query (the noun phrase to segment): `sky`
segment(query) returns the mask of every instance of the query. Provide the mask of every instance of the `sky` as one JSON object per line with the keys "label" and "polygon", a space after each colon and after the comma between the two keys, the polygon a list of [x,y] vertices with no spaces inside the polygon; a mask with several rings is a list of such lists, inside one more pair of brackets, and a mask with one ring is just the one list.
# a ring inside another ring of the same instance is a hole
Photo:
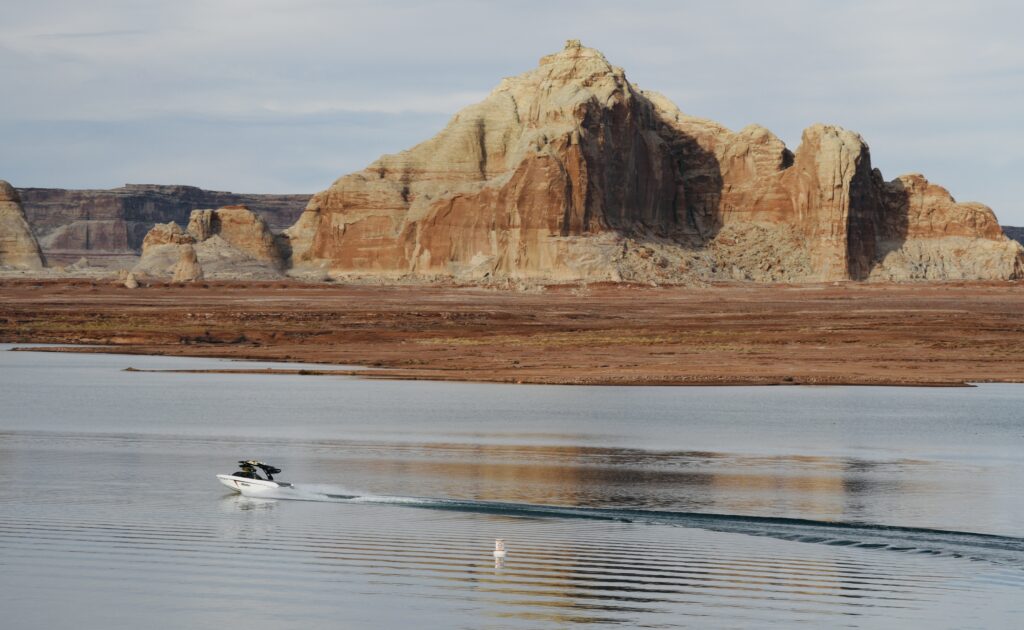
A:
{"label": "sky", "polygon": [[129,183],[185,184],[238,192],[310,193],[326,188],[334,179],[436,134],[459,108],[482,99],[503,77],[527,71],[571,37],[601,51],[634,82],[667,95],[686,113],[711,118],[736,130],[753,122],[770,128],[795,150],[803,128],[819,121],[858,131],[870,145],[873,163],[888,178],[919,171],[963,201],[980,201],[993,207],[1003,224],[1024,225],[1024,6],[1017,1],[831,0],[717,1],[485,1],[146,0],[2,0],[0,16],[0,177],[19,187],[109,188]]}

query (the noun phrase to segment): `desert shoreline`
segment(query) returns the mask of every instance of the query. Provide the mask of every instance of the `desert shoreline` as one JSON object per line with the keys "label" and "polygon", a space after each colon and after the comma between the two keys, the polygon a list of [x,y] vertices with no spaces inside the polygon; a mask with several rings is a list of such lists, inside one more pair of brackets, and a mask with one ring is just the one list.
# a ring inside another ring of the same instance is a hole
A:
{"label": "desert shoreline", "polygon": [[[1015,383],[1020,381],[931,382],[927,381],[903,382],[870,381],[854,382],[832,381],[803,382],[799,381],[747,380],[723,380],[712,376],[703,379],[699,377],[683,381],[644,381],[640,380],[621,382],[584,381],[578,382],[553,379],[528,382],[489,378],[485,374],[478,377],[449,377],[443,374],[422,375],[401,370],[366,368],[355,369],[267,368],[165,369],[142,369],[129,366],[121,371],[141,373],[259,375],[340,376],[379,380],[436,381],[473,383],[551,385],[615,386],[692,387],[702,386],[723,387],[754,386],[833,386],[932,387],[941,388],[974,387],[979,384],[995,382]],[[242,362],[265,360],[239,356],[230,356],[175,354],[157,351],[135,351],[129,348],[110,346],[67,346],[21,347],[15,346],[8,351],[95,354],[109,354],[125,356],[167,356],[189,358],[225,359]]]}
{"label": "desert shoreline", "polygon": [[[476,287],[215,281],[183,285],[164,284],[135,289],[97,281],[8,280],[0,282],[0,344],[46,343],[62,346],[30,350],[163,355],[325,364],[322,369],[212,371],[238,373],[329,374],[373,378],[504,383],[593,385],[832,385],[959,386],[987,382],[1024,383],[1024,292],[1020,283],[991,283],[772,285],[732,284],[698,288],[615,285],[557,286],[518,292]],[[329,370],[328,365],[363,366],[357,370]]]}

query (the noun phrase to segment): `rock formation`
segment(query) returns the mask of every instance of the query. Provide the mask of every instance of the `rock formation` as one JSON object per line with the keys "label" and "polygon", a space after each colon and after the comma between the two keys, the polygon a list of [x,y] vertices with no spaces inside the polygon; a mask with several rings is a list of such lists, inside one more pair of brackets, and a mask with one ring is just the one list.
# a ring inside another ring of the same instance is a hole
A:
{"label": "rock formation", "polygon": [[48,260],[68,264],[86,254],[94,264],[112,267],[134,265],[141,251],[143,238],[154,225],[171,221],[184,225],[193,209],[245,205],[266,221],[272,231],[281,231],[295,222],[310,195],[261,195],[211,191],[188,186],[129,185],[112,190],[74,190],[31,188],[20,189],[26,216]]}
{"label": "rock formation", "polygon": [[142,240],[142,256],[133,273],[160,278],[171,276],[177,281],[188,281],[200,278],[232,278],[263,279],[280,277],[284,262],[268,226],[263,219],[244,206],[230,206],[214,210],[202,209],[192,211],[185,231],[175,222],[156,224]]}
{"label": "rock formation", "polygon": [[179,283],[192,282],[203,278],[203,270],[199,262],[197,254],[194,247],[190,244],[186,244],[179,247],[179,258],[172,271],[172,282]]}
{"label": "rock formation", "polygon": [[872,167],[868,146],[858,134],[829,125],[808,127],[795,153],[767,129],[753,125],[736,133],[714,122],[686,115],[663,96],[639,90],[599,52],[571,40],[561,52],[542,58],[537,69],[503,81],[484,101],[460,111],[437,136],[402,153],[382,157],[365,170],[341,178],[311,200],[297,223],[286,231],[296,269],[328,267],[336,275],[450,277],[471,282],[499,278],[527,278],[540,281],[590,280],[687,281],[709,279],[741,279],[763,281],[904,280],[961,278],[1000,279],[1021,277],[1024,248],[1003,235],[990,209],[978,203],[957,204],[945,190],[914,174],[888,182]]}
{"label": "rock formation", "polygon": [[40,269],[44,266],[40,248],[27,223],[17,191],[6,181],[0,180],[0,267],[6,267],[31,270]]}
{"label": "rock formation", "polygon": [[[888,181],[872,165],[869,147],[857,133],[817,123],[804,131],[799,147],[792,151],[768,129],[753,124],[736,132],[710,120],[687,115],[662,95],[638,89],[599,52],[571,39],[561,52],[541,58],[538,68],[503,81],[481,102],[459,111],[438,135],[400,154],[383,156],[361,172],[343,176],[297,211],[307,197],[291,195],[237,195],[188,187],[133,186],[107,191],[21,190],[25,214],[18,213],[14,192],[0,192],[0,264],[41,265],[40,252],[78,272],[94,266],[130,268],[141,277],[201,276],[208,278],[277,278],[286,270],[297,277],[344,276],[417,281],[504,282],[616,281],[690,283],[718,280],[789,282],[880,280],[1010,279],[1024,277],[1024,246],[1006,237],[988,206],[956,202],[946,190],[913,173]],[[25,226],[25,219],[40,238],[35,248]],[[295,221],[282,236],[272,233]]]}
{"label": "rock formation", "polygon": [[144,254],[148,251],[152,252],[156,248],[165,245],[182,245],[196,243],[196,238],[193,234],[185,232],[177,223],[171,222],[161,224],[156,224],[146,235],[142,243],[142,253]]}
{"label": "rock formation", "polygon": [[245,206],[237,205],[224,207],[214,210],[195,210],[190,217],[187,230],[199,243],[205,242],[215,236],[219,236],[233,246],[246,254],[252,259],[266,261],[279,268],[284,264],[269,227],[265,221]]}
{"label": "rock formation", "polygon": [[440,135],[401,154],[383,157],[364,171],[339,179],[331,188],[315,196],[296,225],[288,230],[295,262],[326,260],[337,270],[386,274],[452,275],[477,279],[493,275],[563,279],[586,277],[612,279],[614,257],[620,247],[613,239],[592,242],[586,237],[607,232],[643,229],[668,236],[680,227],[679,199],[683,192],[672,149],[659,132],[660,125],[653,107],[629,86],[621,69],[612,68],[599,52],[573,44],[561,53],[544,58],[539,69],[504,81],[484,102],[459,112]]}
{"label": "rock formation", "polygon": [[[807,129],[795,154],[790,153],[779,139],[761,127],[751,126],[735,134],[712,122],[686,116],[661,97],[654,96],[667,122],[698,146],[684,151],[683,169],[689,193],[687,211],[700,235],[713,240],[719,229],[736,224],[789,225],[797,228],[805,241],[813,271],[807,279],[834,280],[875,278],[888,280],[1003,279],[1021,276],[1022,250],[1004,237],[990,208],[978,203],[957,203],[947,191],[914,173],[885,183],[880,172],[871,168],[869,148],[859,135],[833,126],[815,125]],[[697,162],[700,167],[687,172],[686,165]]]}
{"label": "rock formation", "polygon": [[993,279],[1017,278],[1024,276],[1024,260],[1019,243],[1006,237],[990,207],[977,203],[957,203],[946,189],[931,183],[921,174],[909,174],[882,185],[883,213],[877,220],[879,224],[875,255],[876,261],[869,277],[887,280]]}

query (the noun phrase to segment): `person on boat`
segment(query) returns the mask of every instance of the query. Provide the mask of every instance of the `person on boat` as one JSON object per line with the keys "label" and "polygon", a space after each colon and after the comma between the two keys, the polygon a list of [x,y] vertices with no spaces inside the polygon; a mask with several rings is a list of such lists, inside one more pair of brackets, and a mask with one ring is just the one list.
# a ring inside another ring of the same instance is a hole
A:
{"label": "person on boat", "polygon": [[273,474],[281,473],[280,469],[258,461],[252,460],[242,460],[237,463],[239,463],[240,471],[233,473],[233,476],[261,480],[264,478],[259,475],[258,470],[262,470],[266,476],[266,480],[273,481]]}

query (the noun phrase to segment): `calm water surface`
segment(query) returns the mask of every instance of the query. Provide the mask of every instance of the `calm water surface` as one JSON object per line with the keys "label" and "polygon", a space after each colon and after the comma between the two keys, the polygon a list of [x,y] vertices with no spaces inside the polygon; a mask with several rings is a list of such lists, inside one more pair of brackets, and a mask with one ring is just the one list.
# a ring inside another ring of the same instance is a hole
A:
{"label": "calm water surface", "polygon": [[[709,388],[571,387],[368,381],[345,377],[124,372],[123,368],[162,369],[232,367],[231,362],[179,358],[13,352],[0,345],[0,604],[4,628],[200,628],[247,624],[284,628],[372,627],[513,628],[607,625],[658,627],[1023,627],[1024,611],[1024,385],[994,385],[957,389],[871,388]],[[248,499],[229,494],[212,476],[241,458],[260,458],[280,466],[301,500]],[[497,537],[506,539],[510,557],[497,568],[490,552]]]}

